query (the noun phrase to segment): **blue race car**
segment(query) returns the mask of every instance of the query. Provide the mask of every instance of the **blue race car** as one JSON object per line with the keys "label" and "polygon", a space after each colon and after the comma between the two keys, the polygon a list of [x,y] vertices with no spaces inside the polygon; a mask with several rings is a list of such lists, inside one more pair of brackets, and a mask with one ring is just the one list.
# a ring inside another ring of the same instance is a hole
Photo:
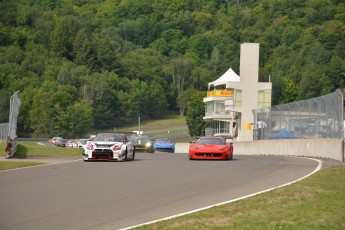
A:
{"label": "blue race car", "polygon": [[168,138],[157,138],[159,139],[155,139],[153,143],[153,150],[154,152],[158,151],[163,152],[169,152],[174,153],[175,149],[175,143],[171,142]]}

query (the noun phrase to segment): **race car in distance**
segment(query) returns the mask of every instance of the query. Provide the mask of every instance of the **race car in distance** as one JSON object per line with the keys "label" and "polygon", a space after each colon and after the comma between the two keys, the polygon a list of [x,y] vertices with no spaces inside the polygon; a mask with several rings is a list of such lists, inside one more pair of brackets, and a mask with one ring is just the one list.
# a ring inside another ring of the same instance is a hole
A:
{"label": "race car in distance", "polygon": [[201,137],[195,142],[190,144],[189,149],[189,158],[190,160],[197,159],[205,159],[212,160],[210,159],[219,160],[228,160],[233,159],[233,148],[232,143],[227,143],[225,139],[221,137],[207,136],[203,137]]}
{"label": "race car in distance", "polygon": [[168,138],[158,138],[154,140],[153,145],[153,152],[160,151],[165,152],[169,152],[174,153],[175,149],[175,144],[171,142]]}
{"label": "race car in distance", "polygon": [[81,148],[85,145],[87,144],[88,140],[89,139],[79,139],[78,144],[77,142],[77,147],[80,148]]}
{"label": "race car in distance", "polygon": [[120,161],[135,160],[135,149],[133,145],[129,142],[126,136],[122,134],[112,133],[100,133],[96,135],[93,141],[89,141],[86,145],[83,146],[83,161],[97,160]]}
{"label": "race car in distance", "polygon": [[137,150],[143,150],[147,152],[153,152],[152,143],[148,135],[139,134],[132,134],[129,139],[130,141]]}

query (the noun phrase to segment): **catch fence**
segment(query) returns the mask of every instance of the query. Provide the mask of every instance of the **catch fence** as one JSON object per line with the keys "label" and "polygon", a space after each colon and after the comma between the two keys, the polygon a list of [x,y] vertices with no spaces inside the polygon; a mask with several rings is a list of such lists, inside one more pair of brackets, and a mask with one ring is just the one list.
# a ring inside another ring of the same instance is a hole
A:
{"label": "catch fence", "polygon": [[9,123],[0,123],[0,140],[6,140],[8,136],[9,127]]}
{"label": "catch fence", "polygon": [[255,123],[254,127],[253,138],[254,140],[265,139],[284,139],[319,138],[344,138],[344,121],[343,114],[344,96],[339,89],[334,92],[323,96],[306,100],[257,109],[253,110]]}
{"label": "catch fence", "polygon": [[19,109],[21,104],[21,101],[18,96],[19,91],[13,94],[10,99],[10,105],[9,122],[0,124],[0,140],[6,140],[6,147],[5,151],[6,153],[6,157],[9,158],[13,156],[17,149],[17,142],[16,144],[17,136],[17,122],[19,113]]}

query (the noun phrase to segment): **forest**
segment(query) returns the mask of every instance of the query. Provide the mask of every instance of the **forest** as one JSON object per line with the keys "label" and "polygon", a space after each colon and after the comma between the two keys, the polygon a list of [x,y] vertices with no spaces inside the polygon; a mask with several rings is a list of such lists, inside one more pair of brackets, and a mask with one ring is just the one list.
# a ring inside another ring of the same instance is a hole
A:
{"label": "forest", "polygon": [[0,123],[8,122],[9,98],[17,90],[22,103],[18,120],[18,134],[42,137],[61,136],[70,138],[79,137],[91,129],[109,129],[136,122],[139,116],[144,120],[159,118],[173,111],[185,116],[189,110],[194,114],[203,109],[202,97],[206,96],[207,83],[217,79],[230,67],[239,75],[240,44],[247,42],[260,43],[259,81],[272,81],[273,88],[272,99],[274,105],[325,95],[345,86],[345,4],[343,0],[120,0],[0,0]]}

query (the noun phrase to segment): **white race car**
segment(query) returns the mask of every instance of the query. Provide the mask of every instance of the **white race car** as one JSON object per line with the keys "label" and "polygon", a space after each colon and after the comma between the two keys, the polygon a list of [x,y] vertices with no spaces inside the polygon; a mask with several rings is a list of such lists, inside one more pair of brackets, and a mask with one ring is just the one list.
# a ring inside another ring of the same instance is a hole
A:
{"label": "white race car", "polygon": [[100,160],[115,161],[120,161],[135,160],[135,147],[131,144],[126,136],[122,134],[112,133],[100,133],[96,135],[93,141],[89,141],[86,145],[83,146],[83,160],[86,161]]}

